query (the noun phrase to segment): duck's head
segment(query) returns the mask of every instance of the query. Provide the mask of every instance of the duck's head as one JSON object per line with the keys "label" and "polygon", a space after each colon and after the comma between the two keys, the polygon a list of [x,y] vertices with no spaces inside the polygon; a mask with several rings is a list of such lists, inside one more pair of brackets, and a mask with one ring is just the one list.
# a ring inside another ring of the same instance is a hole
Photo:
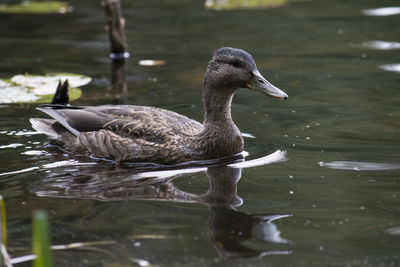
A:
{"label": "duck's head", "polygon": [[267,81],[259,72],[254,60],[250,54],[243,50],[229,47],[224,47],[217,50],[209,63],[205,79],[205,85],[207,85],[218,90],[223,90],[234,91],[240,88],[246,88],[257,91],[272,97],[279,98],[284,100],[288,99],[288,95],[284,92]]}

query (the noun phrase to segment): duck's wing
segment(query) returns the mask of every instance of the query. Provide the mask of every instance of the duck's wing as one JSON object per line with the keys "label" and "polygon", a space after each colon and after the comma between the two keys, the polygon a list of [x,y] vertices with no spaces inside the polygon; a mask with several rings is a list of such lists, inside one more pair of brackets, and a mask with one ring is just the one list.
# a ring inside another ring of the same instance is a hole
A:
{"label": "duck's wing", "polygon": [[45,113],[51,117],[59,123],[76,136],[79,136],[81,132],[95,131],[100,129],[104,123],[101,117],[95,113],[91,112],[87,112],[84,107],[65,106],[53,105],[47,105],[36,108],[36,109]]}
{"label": "duck's wing", "polygon": [[191,135],[196,134],[202,130],[202,124],[177,113],[163,109],[143,106],[121,105],[114,106],[110,105],[91,107],[82,107],[51,105],[47,105],[36,108],[47,114],[76,136],[84,132],[107,130],[120,135],[146,139],[165,134],[172,134]]}
{"label": "duck's wing", "polygon": [[203,125],[187,117],[171,111],[159,108],[143,106],[121,105],[117,106],[102,106],[95,109],[108,118],[102,127],[104,128],[122,135],[128,135],[134,137],[148,138],[152,139],[156,136],[165,135],[174,135],[189,136],[197,134],[203,129]]}
{"label": "duck's wing", "polygon": [[[50,105],[46,105],[36,108],[49,115],[53,119],[31,119],[32,126],[38,130],[61,142],[67,150],[86,153],[99,157],[113,159],[117,161],[143,161],[150,162],[171,163],[182,161],[181,157],[185,157],[185,144],[203,129],[202,124],[174,112],[158,108],[138,106],[113,106],[81,107]],[[178,149],[181,153],[175,153]]]}

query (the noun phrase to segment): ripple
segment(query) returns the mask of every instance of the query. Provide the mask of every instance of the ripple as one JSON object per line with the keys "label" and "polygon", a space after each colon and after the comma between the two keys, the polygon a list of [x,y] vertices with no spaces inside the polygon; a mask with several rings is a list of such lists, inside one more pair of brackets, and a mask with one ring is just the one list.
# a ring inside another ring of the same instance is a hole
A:
{"label": "ripple", "polygon": [[23,130],[18,130],[4,131],[0,131],[0,134],[3,134],[11,136],[13,135],[18,136],[27,136],[39,134],[43,134],[42,133],[28,129],[21,129]]}
{"label": "ripple", "polygon": [[389,228],[385,230],[385,232],[391,235],[395,235],[400,236],[400,227],[391,227],[393,228]]}
{"label": "ripple", "polygon": [[8,172],[2,173],[0,173],[0,176],[12,175],[28,172],[39,169],[39,167],[29,167],[31,168],[27,168],[15,171]]}
{"label": "ripple", "polygon": [[82,166],[95,165],[98,163],[94,162],[80,162],[76,160],[66,160],[62,161],[59,161],[47,164],[42,165],[43,168],[49,169],[62,167],[71,166]]}
{"label": "ripple", "polygon": [[23,146],[23,144],[17,143],[11,143],[13,144],[5,145],[0,146],[0,149],[13,148],[20,147],[18,146]]}
{"label": "ripple", "polygon": [[380,50],[395,50],[400,49],[400,42],[390,42],[378,40],[372,40],[374,41],[369,41],[361,43],[360,47],[373,49]]}
{"label": "ripple", "polygon": [[26,151],[21,153],[21,154],[26,155],[42,155],[49,154],[45,151],[41,150],[28,150]]}
{"label": "ripple", "polygon": [[380,69],[387,71],[396,72],[400,72],[400,64],[387,64],[379,66]]}
{"label": "ripple", "polygon": [[199,172],[207,171],[207,168],[193,168],[189,169],[173,170],[159,171],[147,172],[139,173],[135,175],[131,176],[131,178],[154,178],[163,179],[173,177],[184,174],[191,174]]}
{"label": "ripple", "polygon": [[400,7],[383,7],[385,8],[369,9],[363,10],[362,13],[369,16],[388,16],[400,14]]}
{"label": "ripple", "polygon": [[242,137],[249,138],[254,138],[252,139],[257,138],[255,136],[249,133],[242,133]]}
{"label": "ripple", "polygon": [[286,151],[285,151],[278,150],[273,153],[263,157],[247,161],[246,161],[230,164],[227,166],[234,168],[247,168],[261,166],[273,163],[287,161],[286,155]]}
{"label": "ripple", "polygon": [[342,161],[333,161],[331,162],[319,162],[319,165],[325,167],[332,169],[346,170],[365,171],[372,171],[391,170],[396,170],[400,169],[400,164],[382,163],[364,162]]}
{"label": "ripple", "polygon": [[[279,162],[287,161],[286,155],[286,151],[277,150],[275,152],[263,157],[247,161],[243,161],[230,164],[228,166],[232,168],[248,168],[261,166]],[[167,170],[146,172],[139,173],[131,176],[131,178],[152,178],[163,179],[181,175],[184,174],[190,174],[199,172],[203,172],[207,171],[207,167],[198,167],[196,168],[192,168],[171,170]],[[244,152],[243,155],[247,155]]]}

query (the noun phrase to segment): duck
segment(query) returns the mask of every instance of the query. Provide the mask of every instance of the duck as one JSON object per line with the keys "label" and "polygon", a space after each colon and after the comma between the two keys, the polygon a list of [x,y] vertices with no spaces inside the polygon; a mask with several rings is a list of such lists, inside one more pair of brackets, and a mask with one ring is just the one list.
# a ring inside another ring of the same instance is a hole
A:
{"label": "duck", "polygon": [[146,106],[126,105],[74,106],[51,104],[39,106],[35,108],[52,118],[31,118],[30,122],[35,130],[46,135],[55,143],[70,153],[76,153],[97,158],[107,159],[117,162],[145,162],[168,165],[194,161],[210,160],[232,156],[242,152],[244,148],[244,142],[241,132],[232,120],[231,111],[231,105],[234,94],[241,88],[247,88],[278,99],[288,100],[287,94],[267,81],[260,73],[252,56],[241,48],[223,47],[216,50],[208,64],[204,77],[202,94],[203,98],[204,114],[203,124],[183,115],[162,108]]}

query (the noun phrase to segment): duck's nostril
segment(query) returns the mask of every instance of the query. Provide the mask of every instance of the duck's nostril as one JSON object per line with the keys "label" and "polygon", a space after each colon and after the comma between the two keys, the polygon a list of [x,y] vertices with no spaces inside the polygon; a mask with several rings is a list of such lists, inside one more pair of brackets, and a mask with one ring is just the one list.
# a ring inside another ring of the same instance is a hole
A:
{"label": "duck's nostril", "polygon": [[263,84],[265,83],[264,80],[260,79],[258,79],[258,83],[259,82]]}

